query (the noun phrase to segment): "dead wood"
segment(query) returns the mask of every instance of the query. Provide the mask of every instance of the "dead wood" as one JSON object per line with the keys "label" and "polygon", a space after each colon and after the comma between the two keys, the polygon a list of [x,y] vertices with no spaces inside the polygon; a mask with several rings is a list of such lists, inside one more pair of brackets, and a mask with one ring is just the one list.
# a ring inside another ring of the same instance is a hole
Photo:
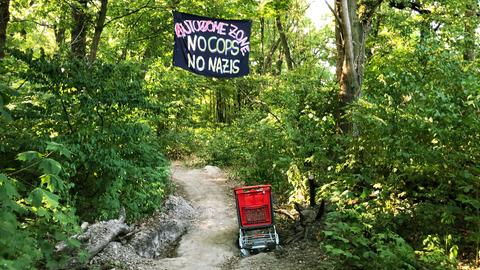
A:
{"label": "dead wood", "polygon": [[[82,224],[82,229],[84,228],[87,230],[82,234],[71,237],[78,240],[81,242],[81,246],[80,250],[85,250],[87,253],[85,262],[87,262],[93,257],[104,249],[110,242],[114,240],[120,235],[126,234],[130,231],[129,226],[123,222],[125,222],[125,210],[122,208],[119,218],[107,221],[98,222],[89,226],[86,223]],[[84,267],[85,263],[79,260],[79,254],[68,249],[65,243],[60,243],[57,247],[57,253],[73,253],[67,263],[66,269],[79,269]]]}
{"label": "dead wood", "polygon": [[317,205],[315,197],[316,193],[316,189],[318,186],[313,177],[314,176],[309,176],[308,179],[309,193],[310,197],[309,202],[309,206],[307,207],[297,202],[294,202],[294,207],[298,214],[299,220],[292,214],[288,211],[284,209],[276,209],[275,212],[286,216],[291,219],[295,221],[295,225],[294,225],[296,233],[285,241],[287,244],[291,242],[297,241],[303,238],[308,238],[312,226],[320,220],[325,210],[325,203],[323,199],[319,205]]}
{"label": "dead wood", "polygon": [[323,215],[325,211],[325,202],[323,199],[319,205],[317,205],[305,207],[295,202],[294,205],[296,210],[299,214],[300,223],[304,226],[310,224],[314,223],[316,221],[320,220]]}
{"label": "dead wood", "polygon": [[320,221],[325,211],[325,202],[323,199],[320,204],[306,207],[299,204],[295,202],[294,206],[299,215],[299,220],[297,220],[295,227],[298,232],[291,241],[296,241],[302,238],[306,239],[310,238],[311,233],[313,228],[320,224]]}
{"label": "dead wood", "polygon": [[135,235],[136,234],[140,232],[141,230],[138,228],[134,228],[136,229],[131,229],[130,232],[127,233],[118,237],[118,239],[121,243],[122,242],[132,239]]}
{"label": "dead wood", "polygon": [[287,217],[292,220],[296,220],[295,216],[288,211],[289,210],[283,209],[275,209],[274,212],[280,214],[281,214]]}

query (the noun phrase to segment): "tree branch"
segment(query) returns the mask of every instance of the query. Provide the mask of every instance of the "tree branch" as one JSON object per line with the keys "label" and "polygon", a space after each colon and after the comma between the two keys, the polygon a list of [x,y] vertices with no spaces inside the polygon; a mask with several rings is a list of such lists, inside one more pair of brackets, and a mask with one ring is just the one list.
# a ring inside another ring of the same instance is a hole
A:
{"label": "tree branch", "polygon": [[273,44],[273,46],[271,47],[269,52],[265,59],[264,64],[263,62],[262,72],[265,73],[267,69],[271,67],[271,64],[273,56],[278,47],[280,43],[280,38],[278,38]]}
{"label": "tree branch", "polygon": [[277,213],[284,215],[292,220],[296,220],[296,219],[288,210],[284,209],[275,209],[274,212]]}
{"label": "tree branch", "polygon": [[43,23],[32,20],[26,19],[21,19],[14,17],[13,17],[11,21],[11,23],[19,23],[30,22],[38,25],[41,26],[53,29],[54,27],[54,26],[47,23]]}
{"label": "tree branch", "polygon": [[90,62],[94,62],[96,59],[98,48],[103,30],[104,28],[104,24],[107,12],[108,0],[101,0],[101,6],[99,11],[97,15],[97,19],[95,27],[94,36],[92,40],[92,41],[89,58]]}
{"label": "tree branch", "polygon": [[282,46],[283,47],[286,60],[287,64],[287,68],[288,70],[292,70],[293,68],[293,63],[286,35],[284,31],[280,17],[280,15],[279,14],[276,18],[276,22],[277,28],[278,29],[281,40]]}
{"label": "tree branch", "polygon": [[146,4],[136,9],[126,13],[113,18],[108,21],[103,25],[104,27],[111,23],[112,22],[123,18],[134,14],[139,12],[144,9],[148,8],[150,3],[151,3],[151,0],[149,0]]}
{"label": "tree branch", "polygon": [[393,7],[399,9],[403,9],[401,10],[408,8],[417,12],[420,14],[430,14],[431,12],[430,10],[426,9],[424,9],[422,5],[419,3],[415,1],[405,2],[398,2],[397,0],[393,0],[389,2],[390,7]]}
{"label": "tree branch", "polygon": [[370,22],[375,13],[376,10],[384,0],[378,0],[372,5],[368,7],[368,11],[366,13],[364,17],[364,21],[366,21]]}
{"label": "tree branch", "polygon": [[337,25],[342,25],[342,21],[340,17],[338,15],[329,4],[327,0],[325,0],[325,2],[327,6],[335,17],[335,18],[337,21]]}

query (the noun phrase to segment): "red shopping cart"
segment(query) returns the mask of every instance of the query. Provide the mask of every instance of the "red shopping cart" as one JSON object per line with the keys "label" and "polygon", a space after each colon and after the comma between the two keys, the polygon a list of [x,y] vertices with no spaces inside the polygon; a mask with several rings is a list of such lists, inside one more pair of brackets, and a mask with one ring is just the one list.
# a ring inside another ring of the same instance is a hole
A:
{"label": "red shopping cart", "polygon": [[248,256],[251,251],[271,250],[279,247],[279,238],[274,223],[272,204],[272,198],[271,185],[259,185],[255,186],[236,187],[234,191],[236,201],[238,222],[239,226],[239,237],[238,241],[242,256]]}

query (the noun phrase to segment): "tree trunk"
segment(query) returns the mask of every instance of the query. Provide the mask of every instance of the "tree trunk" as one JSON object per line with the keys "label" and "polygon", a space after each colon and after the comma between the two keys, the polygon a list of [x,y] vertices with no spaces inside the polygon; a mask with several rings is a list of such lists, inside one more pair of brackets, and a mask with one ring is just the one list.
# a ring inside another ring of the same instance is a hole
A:
{"label": "tree trunk", "polygon": [[84,58],[86,53],[86,47],[87,27],[88,21],[86,12],[87,6],[87,0],[79,0],[72,9],[73,28],[71,34],[71,50],[73,55],[78,58]]}
{"label": "tree trunk", "polygon": [[272,59],[280,43],[280,38],[278,38],[273,44],[265,60],[263,65],[262,72],[263,74],[267,72],[267,70],[271,69]]}
{"label": "tree trunk", "polygon": [[[340,110],[337,116],[340,128],[343,133],[349,133],[352,129],[352,125],[344,120],[342,116],[345,112],[345,107],[360,98],[365,58],[365,46],[366,36],[370,28],[373,15],[375,10],[382,1],[370,2],[359,9],[356,0],[335,0],[336,33],[337,58],[336,69],[336,73],[340,88],[339,99],[340,97]],[[360,14],[359,10],[364,10]]]}
{"label": "tree trunk", "polygon": [[264,50],[265,32],[265,20],[262,16],[260,19],[260,35],[261,53],[261,57],[258,59],[260,60],[259,67],[259,72],[262,73],[263,71],[264,64],[265,58]]}
{"label": "tree trunk", "polygon": [[226,123],[226,109],[225,98],[222,93],[222,89],[217,89],[215,93],[216,109],[216,115],[217,123]]}
{"label": "tree trunk", "polygon": [[58,47],[61,48],[64,46],[65,42],[65,35],[67,30],[66,28],[66,24],[67,24],[69,19],[67,14],[62,13],[59,17],[59,19],[58,23],[54,25],[54,28],[55,40]]}
{"label": "tree trunk", "polygon": [[64,27],[60,26],[56,26],[54,31],[55,33],[55,39],[58,47],[60,47],[64,44],[65,40],[65,35],[66,29]]}
{"label": "tree trunk", "polygon": [[463,59],[470,62],[475,59],[475,31],[478,26],[478,23],[476,17],[477,6],[476,1],[471,1],[472,3],[466,5],[464,29],[464,37],[465,35],[464,46]]}
{"label": "tree trunk", "polygon": [[96,60],[97,52],[100,41],[101,35],[103,30],[106,17],[107,11],[108,0],[101,0],[101,6],[97,16],[97,18],[94,35],[92,42],[89,58],[90,62],[94,62]]}
{"label": "tree trunk", "polygon": [[278,58],[276,62],[276,73],[273,74],[275,75],[281,75],[282,70],[283,62],[282,52],[280,51],[278,55]]}
{"label": "tree trunk", "polygon": [[359,58],[358,51],[359,46],[364,46],[363,40],[359,40],[359,32],[363,30],[361,25],[358,23],[358,19],[356,15],[356,2],[351,0],[341,0],[336,2],[341,4],[340,5],[339,9],[342,21],[343,22],[341,35],[343,40],[342,44],[342,54],[341,65],[336,66],[341,66],[340,83],[340,97],[344,104],[349,104],[360,94],[361,88],[361,79],[359,76],[359,70],[364,68],[363,66],[359,66],[355,63],[355,59]]}
{"label": "tree trunk", "polygon": [[4,49],[5,51],[6,39],[6,32],[9,19],[9,4],[10,0],[0,0],[0,59],[4,58],[5,54]]}
{"label": "tree trunk", "polygon": [[293,68],[293,62],[288,44],[286,35],[284,31],[280,17],[281,16],[277,16],[276,18],[276,22],[277,28],[278,29],[282,45],[285,58],[287,64],[287,68],[288,70],[292,70]]}
{"label": "tree trunk", "polygon": [[318,186],[318,185],[315,181],[312,175],[308,177],[309,195],[309,206],[312,207],[316,206],[316,189]]}

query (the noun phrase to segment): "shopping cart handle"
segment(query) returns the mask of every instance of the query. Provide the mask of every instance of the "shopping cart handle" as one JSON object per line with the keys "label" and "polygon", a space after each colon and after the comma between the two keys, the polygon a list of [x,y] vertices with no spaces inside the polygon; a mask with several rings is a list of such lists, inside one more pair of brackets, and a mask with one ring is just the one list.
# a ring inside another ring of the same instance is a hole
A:
{"label": "shopping cart handle", "polygon": [[254,190],[266,188],[271,189],[271,185],[254,185],[256,186],[252,186],[238,187],[234,188],[235,192],[238,191],[249,192],[250,190]]}

